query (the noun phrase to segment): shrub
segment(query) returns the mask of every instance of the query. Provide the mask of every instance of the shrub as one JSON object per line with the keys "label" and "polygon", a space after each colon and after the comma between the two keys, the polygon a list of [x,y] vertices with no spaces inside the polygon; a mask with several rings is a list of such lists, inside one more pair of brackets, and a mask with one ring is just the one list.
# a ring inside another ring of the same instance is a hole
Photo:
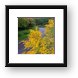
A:
{"label": "shrub", "polygon": [[30,50],[29,51],[25,51],[24,53],[31,54],[54,54],[54,35],[53,37],[54,32],[51,32],[54,27],[54,20],[51,19],[47,22],[49,23],[45,25],[45,35],[46,36],[42,37],[42,34],[38,29],[37,27],[35,30],[30,30],[30,32],[29,37],[27,41],[24,41],[24,44],[25,48],[30,48]]}

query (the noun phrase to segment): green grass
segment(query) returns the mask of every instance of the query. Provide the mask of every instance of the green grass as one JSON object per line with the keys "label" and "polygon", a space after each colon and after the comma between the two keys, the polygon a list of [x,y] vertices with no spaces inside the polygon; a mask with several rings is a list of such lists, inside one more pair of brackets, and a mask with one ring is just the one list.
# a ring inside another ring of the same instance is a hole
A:
{"label": "green grass", "polygon": [[25,39],[28,38],[30,30],[31,29],[35,29],[37,27],[35,26],[31,27],[33,28],[23,30],[19,30],[18,33],[18,40],[20,41]]}
{"label": "green grass", "polygon": [[28,38],[29,32],[29,30],[22,30],[18,31],[18,38],[19,42],[20,40],[24,40],[24,39]]}

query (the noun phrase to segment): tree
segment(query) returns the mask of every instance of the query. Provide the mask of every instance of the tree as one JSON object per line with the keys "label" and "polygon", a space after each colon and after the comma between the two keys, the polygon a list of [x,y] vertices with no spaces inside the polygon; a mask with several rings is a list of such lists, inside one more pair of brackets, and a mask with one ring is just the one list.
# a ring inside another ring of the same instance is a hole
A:
{"label": "tree", "polygon": [[20,17],[18,19],[18,29],[20,30],[28,28],[28,22],[27,18],[22,17],[24,18]]}
{"label": "tree", "polygon": [[32,18],[28,18],[28,28],[34,27],[36,24],[34,19]]}

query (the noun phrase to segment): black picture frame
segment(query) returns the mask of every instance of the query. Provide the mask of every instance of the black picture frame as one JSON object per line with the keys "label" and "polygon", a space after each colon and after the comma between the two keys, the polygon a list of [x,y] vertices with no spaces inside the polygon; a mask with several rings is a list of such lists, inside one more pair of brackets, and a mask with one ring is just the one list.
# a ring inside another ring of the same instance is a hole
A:
{"label": "black picture frame", "polygon": [[[5,62],[5,67],[67,67],[67,5],[5,5],[5,9],[6,13],[5,11],[6,19],[6,54],[5,57],[6,55]],[[64,59],[63,57],[64,61],[64,63],[9,63],[9,9],[63,9],[64,10],[63,13],[64,11],[63,16],[64,21],[63,25],[64,33],[63,31],[64,35],[64,39],[63,37],[64,41],[63,39],[64,43],[63,41],[64,48],[63,49],[64,54],[63,52]]]}

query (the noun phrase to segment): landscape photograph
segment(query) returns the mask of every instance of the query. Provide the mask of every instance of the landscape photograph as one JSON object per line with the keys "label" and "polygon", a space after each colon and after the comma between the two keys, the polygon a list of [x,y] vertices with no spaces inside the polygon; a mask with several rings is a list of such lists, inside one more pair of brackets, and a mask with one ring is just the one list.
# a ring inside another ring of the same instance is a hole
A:
{"label": "landscape photograph", "polygon": [[55,17],[18,17],[18,54],[55,54]]}

